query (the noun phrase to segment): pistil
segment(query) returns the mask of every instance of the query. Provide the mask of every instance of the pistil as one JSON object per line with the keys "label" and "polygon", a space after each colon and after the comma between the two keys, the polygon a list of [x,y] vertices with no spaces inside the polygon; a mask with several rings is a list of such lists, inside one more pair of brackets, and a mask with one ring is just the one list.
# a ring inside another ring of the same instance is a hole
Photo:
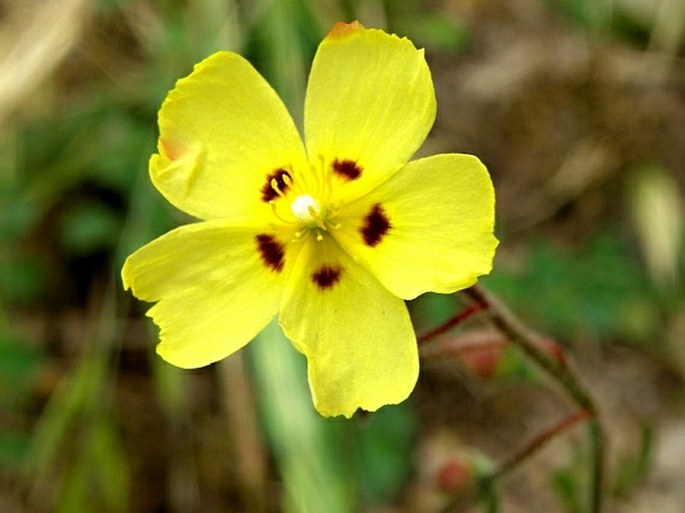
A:
{"label": "pistil", "polygon": [[295,198],[291,205],[291,210],[294,216],[302,223],[310,227],[317,226],[325,231],[325,223],[323,218],[321,205],[318,200],[308,194],[301,194]]}

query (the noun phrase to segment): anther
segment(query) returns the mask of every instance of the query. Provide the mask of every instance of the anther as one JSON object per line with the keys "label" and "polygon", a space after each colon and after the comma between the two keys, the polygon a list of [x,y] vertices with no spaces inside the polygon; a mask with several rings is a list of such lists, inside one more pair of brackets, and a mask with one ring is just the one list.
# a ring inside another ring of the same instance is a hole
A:
{"label": "anther", "polygon": [[[270,183],[273,190],[277,193],[279,197],[284,197],[284,193],[281,190],[279,186],[278,182],[276,178],[273,178]],[[282,174],[281,178],[286,186],[290,187],[290,185],[286,180],[287,174]],[[268,202],[272,204],[272,201]]]}

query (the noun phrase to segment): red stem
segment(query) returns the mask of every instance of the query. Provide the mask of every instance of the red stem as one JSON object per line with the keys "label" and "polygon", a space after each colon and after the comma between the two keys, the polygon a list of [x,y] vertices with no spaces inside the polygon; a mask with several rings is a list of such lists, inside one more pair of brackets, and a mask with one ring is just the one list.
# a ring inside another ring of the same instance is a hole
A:
{"label": "red stem", "polygon": [[445,323],[422,335],[417,338],[418,344],[423,344],[429,341],[435,337],[450,330],[475,313],[483,309],[485,305],[480,302],[475,302],[465,308]]}
{"label": "red stem", "polygon": [[529,444],[502,464],[496,472],[494,477],[498,477],[515,467],[542,448],[557,435],[569,429],[579,423],[593,416],[591,411],[585,410],[581,410],[563,419],[551,428],[540,434],[528,443]]}

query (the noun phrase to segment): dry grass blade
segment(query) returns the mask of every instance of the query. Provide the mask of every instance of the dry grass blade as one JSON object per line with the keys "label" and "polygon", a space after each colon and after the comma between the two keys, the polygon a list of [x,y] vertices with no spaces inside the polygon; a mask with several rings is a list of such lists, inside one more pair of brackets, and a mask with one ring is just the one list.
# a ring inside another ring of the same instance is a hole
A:
{"label": "dry grass blade", "polygon": [[78,40],[89,9],[89,0],[51,0],[46,2],[30,1],[20,2],[0,30],[0,68],[0,124],[24,101],[24,99],[42,83],[68,54]]}

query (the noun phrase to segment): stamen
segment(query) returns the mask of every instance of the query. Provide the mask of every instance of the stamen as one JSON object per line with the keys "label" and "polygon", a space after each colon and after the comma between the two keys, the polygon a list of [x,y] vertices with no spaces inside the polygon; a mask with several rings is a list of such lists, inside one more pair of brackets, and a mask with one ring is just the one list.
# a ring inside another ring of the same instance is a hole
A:
{"label": "stamen", "polygon": [[317,156],[319,163],[319,169],[317,175],[319,179],[318,181],[319,189],[319,197],[327,204],[329,203],[333,187],[333,175],[332,166],[326,164],[326,159],[321,153]]}
{"label": "stamen", "polygon": [[325,201],[328,201],[328,194],[330,190],[330,182],[327,170],[327,166],[325,164],[325,158],[322,154],[318,155],[319,165],[319,194],[323,197]]}
{"label": "stamen", "polygon": [[282,223],[289,226],[297,225],[297,231],[292,230],[291,235],[293,241],[303,240],[311,234],[319,241],[323,240],[326,232],[332,229],[340,229],[340,224],[329,225],[329,221],[334,218],[337,211],[337,205],[332,204],[333,188],[336,185],[333,168],[323,155],[317,155],[316,160],[310,161],[310,172],[295,176],[292,168],[280,168],[269,176],[262,192],[263,200],[267,198],[276,219]]}
{"label": "stamen", "polygon": [[276,217],[278,219],[284,223],[290,225],[295,225],[298,223],[297,222],[291,219],[287,219],[280,215],[277,209],[277,203],[274,199],[268,202],[272,209],[272,211]]}
{"label": "stamen", "polygon": [[[270,183],[273,190],[277,193],[279,197],[283,198],[285,195],[281,190],[279,186],[278,182],[276,178],[273,178]],[[286,184],[289,188],[290,184],[286,181],[287,174],[283,174],[281,177],[285,185]],[[271,201],[269,201],[269,203],[274,203]]]}
{"label": "stamen", "polygon": [[327,230],[323,219],[318,211],[314,210],[314,207],[310,205],[308,208],[309,213],[312,219],[316,224],[318,227],[324,231],[328,231]]}
{"label": "stamen", "polygon": [[291,177],[292,169],[288,166],[277,168],[267,176],[266,180],[260,192],[262,201],[267,202],[282,197],[286,194],[293,184],[293,181]]}
{"label": "stamen", "polygon": [[292,188],[293,184],[293,181],[290,175],[290,174],[285,173],[287,174],[283,174],[281,178],[288,189]]}
{"label": "stamen", "polygon": [[302,236],[303,234],[302,232],[296,231],[298,232],[294,232],[290,240],[290,243],[294,243],[295,244],[300,243],[304,240]]}

